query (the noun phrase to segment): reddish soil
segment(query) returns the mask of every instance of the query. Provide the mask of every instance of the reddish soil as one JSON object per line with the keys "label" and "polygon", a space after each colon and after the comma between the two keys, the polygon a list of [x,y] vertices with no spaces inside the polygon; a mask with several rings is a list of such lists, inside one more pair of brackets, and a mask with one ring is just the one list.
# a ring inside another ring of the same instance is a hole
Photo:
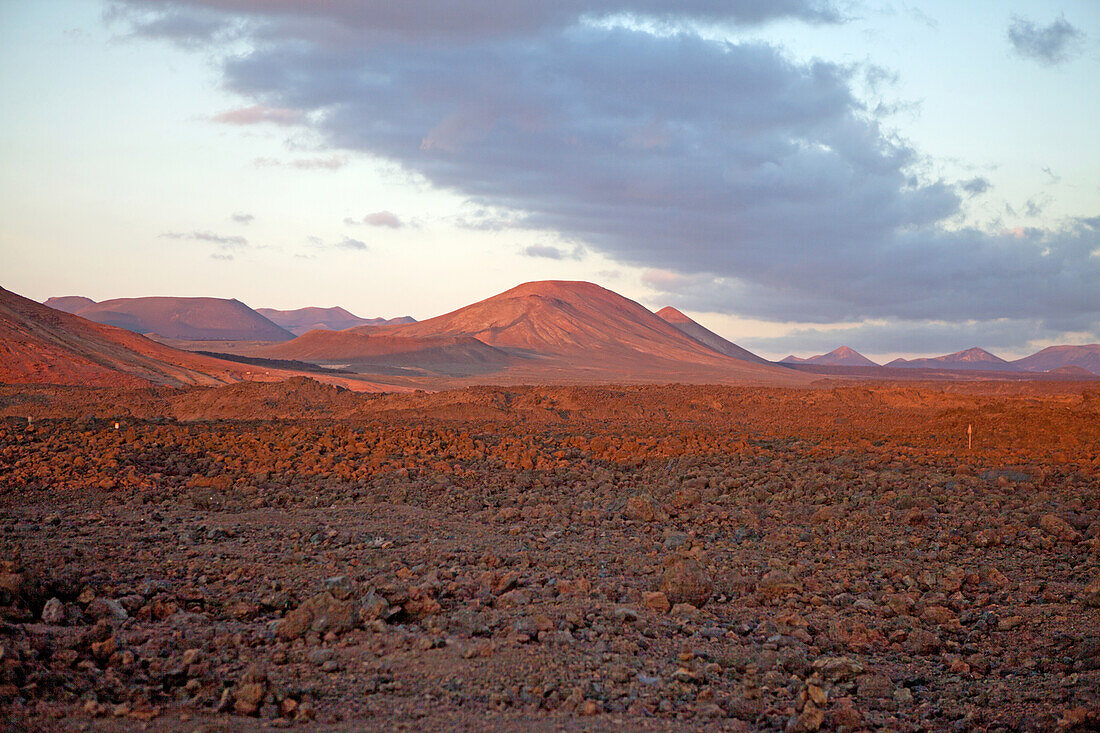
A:
{"label": "reddish soil", "polygon": [[1100,723],[1100,396],[1095,382],[836,383],[811,389],[687,386],[474,388],[433,394],[366,395],[299,379],[284,383],[130,390],[0,386],[0,492],[0,715],[12,729],[248,730],[263,727],[341,730],[1016,730],[1093,729]]}

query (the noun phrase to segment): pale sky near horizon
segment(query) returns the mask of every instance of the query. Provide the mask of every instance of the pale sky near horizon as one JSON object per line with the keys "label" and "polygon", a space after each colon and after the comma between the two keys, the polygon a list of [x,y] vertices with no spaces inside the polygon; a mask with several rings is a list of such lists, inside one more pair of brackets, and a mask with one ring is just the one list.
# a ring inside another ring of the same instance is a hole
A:
{"label": "pale sky near horizon", "polygon": [[253,307],[343,306],[359,315],[432,317],[535,278],[594,281],[653,308],[674,304],[713,330],[767,357],[815,354],[845,343],[875,359],[945,353],[978,344],[1008,359],[1050,344],[1100,342],[1100,4],[1093,2],[887,2],[652,0],[492,4],[425,0],[409,18],[385,3],[216,0],[0,0],[0,285],[33,299],[76,293],[97,299],[157,295],[233,296]]}

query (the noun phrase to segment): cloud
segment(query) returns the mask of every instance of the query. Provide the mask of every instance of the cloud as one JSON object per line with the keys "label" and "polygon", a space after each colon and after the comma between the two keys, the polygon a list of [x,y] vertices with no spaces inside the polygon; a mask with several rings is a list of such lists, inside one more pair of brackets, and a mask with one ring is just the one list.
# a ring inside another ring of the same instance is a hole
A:
{"label": "cloud", "polygon": [[248,213],[236,212],[229,217],[235,222],[239,224],[246,225],[252,223],[255,219],[254,215]]}
{"label": "cloud", "polygon": [[954,322],[891,319],[884,321],[850,325],[845,327],[824,329],[812,328],[796,329],[780,337],[746,338],[734,339],[745,348],[773,354],[812,354],[825,353],[843,344],[863,353],[878,354],[907,353],[940,355],[963,350],[977,345],[995,352],[999,349],[1015,351],[1048,333],[1040,322],[1034,320],[1002,319]]}
{"label": "cloud", "polygon": [[279,125],[291,125],[300,123],[303,119],[301,111],[283,108],[274,108],[263,105],[253,105],[251,106],[232,109],[213,116],[210,120],[220,123],[240,125],[250,125],[264,123],[271,123]]}
{"label": "cloud", "polygon": [[[343,155],[332,155],[334,156],[293,160],[286,163],[290,167],[302,170],[327,170],[334,171],[344,167],[347,163],[347,156]],[[268,157],[258,157],[253,160],[253,165],[257,167],[281,167],[285,163],[279,159]]]}
{"label": "cloud", "polygon": [[192,0],[186,3],[169,0],[130,0],[117,5],[112,16],[131,22],[133,33],[177,41],[185,37],[190,43],[211,42],[244,31],[258,32],[256,26],[276,28],[279,33],[330,41],[361,35],[397,37],[413,41],[423,37],[461,42],[506,37],[574,26],[582,18],[597,19],[618,16],[632,16],[674,25],[686,23],[732,23],[752,26],[775,20],[792,19],[813,23],[838,23],[846,18],[832,0],[683,0],[674,3],[663,0],[513,0],[503,3],[486,3],[482,0],[424,0],[416,2],[364,2],[360,0],[279,0],[275,2],[257,2],[253,0]]}
{"label": "cloud", "polygon": [[1042,64],[1050,66],[1059,64],[1073,58],[1085,34],[1062,17],[1045,26],[1041,26],[1014,15],[1006,34],[1018,56],[1035,60]]}
{"label": "cloud", "polygon": [[550,245],[536,245],[526,246],[521,252],[524,255],[530,257],[551,259],[555,260],[572,259],[580,259],[583,255],[583,248],[577,247],[572,250],[566,250],[562,248]]}
{"label": "cloud", "polygon": [[307,239],[311,247],[322,250],[329,249],[340,249],[354,251],[366,251],[370,248],[360,240],[348,237],[332,242],[327,242],[320,237],[310,236]]}
{"label": "cloud", "polygon": [[1053,172],[1050,167],[1042,167],[1041,171],[1047,175],[1052,183],[1057,183],[1061,181],[1061,176]]}
{"label": "cloud", "polygon": [[386,210],[382,210],[364,216],[362,222],[368,225],[377,227],[400,228],[404,225],[399,218],[391,212]]}
{"label": "cloud", "polygon": [[236,35],[234,23],[215,8],[204,8],[199,4],[192,5],[185,3],[158,3],[153,7],[141,2],[118,2],[108,6],[103,18],[110,24],[124,25],[129,35],[166,40],[182,47],[191,49],[230,40]]}
{"label": "cloud", "polygon": [[347,157],[342,155],[334,155],[329,157],[306,159],[298,159],[291,162],[290,165],[295,168],[309,170],[337,170],[345,166],[347,162]]}
{"label": "cloud", "polygon": [[986,193],[992,186],[990,182],[983,177],[976,177],[959,183],[959,187],[971,197],[980,195]]}
{"label": "cloud", "polygon": [[364,251],[368,249],[367,245],[363,242],[359,240],[351,238],[345,238],[334,245],[338,248],[361,251]]}
{"label": "cloud", "polygon": [[[859,319],[947,320],[1034,319],[1044,323],[1100,321],[1099,233],[1079,221],[1013,233],[960,227],[964,197],[982,186],[976,179],[959,185],[915,176],[924,157],[887,130],[853,92],[858,69],[816,61],[797,61],[761,41],[717,42],[685,30],[695,21],[760,22],[783,17],[816,22],[839,19],[834,7],[795,1],[685,2],[510,3],[493,7],[494,18],[473,2],[419,4],[330,2],[321,4],[282,0],[276,6],[239,0],[159,0],[161,8],[199,7],[242,29],[244,41],[220,62],[225,88],[274,108],[303,110],[308,128],[335,150],[360,152],[392,163],[438,187],[465,196],[475,210],[507,214],[472,217],[469,225],[549,231],[618,262],[651,270],[650,287],[696,309],[776,320],[826,323]],[[627,12],[665,19],[679,29],[653,35],[634,26],[585,24],[580,16]],[[445,33],[442,18],[457,25],[454,34]]]}
{"label": "cloud", "polygon": [[[667,300],[690,310],[733,313],[767,320],[829,323],[862,319],[951,320],[1036,319],[1051,328],[1069,331],[1100,331],[1100,295],[1094,286],[1100,276],[1100,259],[1089,255],[1100,246],[1100,231],[1077,219],[1056,229],[1022,228],[991,234],[974,229],[901,232],[891,240],[891,248],[881,252],[863,250],[867,261],[849,257],[836,264],[815,258],[776,264],[781,269],[775,282],[756,282],[734,276],[697,275],[660,279],[642,277],[644,282]],[[818,264],[820,283],[815,284],[813,267]],[[838,263],[848,269],[838,273]]]}
{"label": "cloud", "polygon": [[903,4],[904,11],[913,19],[931,29],[936,30],[939,28],[939,23],[936,19],[925,12],[918,6]]}
{"label": "cloud", "polygon": [[248,245],[247,239],[242,236],[232,235],[221,235],[207,231],[196,231],[187,232],[166,232],[159,235],[161,238],[177,240],[188,240],[215,244],[223,249],[238,248],[244,247]]}
{"label": "cloud", "polygon": [[222,261],[230,261],[234,260],[234,256],[231,254],[219,253],[215,252],[210,255],[211,259]]}

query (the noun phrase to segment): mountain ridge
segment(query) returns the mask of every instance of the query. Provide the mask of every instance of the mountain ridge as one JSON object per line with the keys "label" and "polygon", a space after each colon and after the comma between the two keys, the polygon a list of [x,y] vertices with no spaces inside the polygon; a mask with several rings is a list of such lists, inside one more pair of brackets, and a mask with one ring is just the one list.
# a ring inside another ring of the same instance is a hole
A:
{"label": "mountain ridge", "polygon": [[873,367],[881,366],[848,346],[840,346],[830,352],[802,359],[791,354],[778,362],[784,364],[806,364],[828,366]]}
{"label": "mountain ridge", "polygon": [[682,332],[711,349],[730,357],[762,364],[771,363],[761,357],[711,331],[673,307],[667,306],[655,312],[655,315],[669,323]]}

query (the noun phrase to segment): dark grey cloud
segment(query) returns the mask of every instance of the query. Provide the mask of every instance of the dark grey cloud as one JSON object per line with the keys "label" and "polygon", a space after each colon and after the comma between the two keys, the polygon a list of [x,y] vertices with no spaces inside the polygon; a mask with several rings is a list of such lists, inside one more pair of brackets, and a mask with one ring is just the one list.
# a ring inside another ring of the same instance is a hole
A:
{"label": "dark grey cloud", "polygon": [[1008,39],[1017,55],[1035,60],[1045,65],[1056,65],[1069,59],[1075,54],[1084,35],[1082,31],[1071,24],[1063,17],[1043,26],[1014,15],[1007,31]]}
{"label": "dark grey cloud", "polygon": [[177,240],[189,240],[214,244],[224,249],[244,247],[248,245],[247,239],[242,236],[232,235],[222,235],[207,231],[196,231],[187,232],[165,232],[160,235],[161,238]]}
{"label": "dark grey cloud", "polygon": [[973,177],[975,178],[960,182],[959,187],[970,196],[977,196],[987,192],[992,187],[990,182],[985,177]]}
{"label": "dark grey cloud", "polygon": [[912,353],[936,355],[952,353],[978,345],[995,353],[999,350],[1017,350],[1031,341],[1053,335],[1035,320],[998,319],[982,321],[944,322],[910,321],[891,319],[886,321],[859,324],[837,329],[796,329],[781,337],[761,338],[733,338],[736,342],[748,349],[773,354],[810,354],[825,353],[844,343],[862,353],[882,354],[899,353]]}
{"label": "dark grey cloud", "polygon": [[332,42],[363,34],[396,36],[406,38],[439,37],[451,42],[503,37],[573,26],[583,18],[605,18],[609,16],[635,16],[669,24],[692,23],[728,23],[754,25],[780,19],[795,19],[813,23],[837,23],[844,17],[831,0],[586,0],[513,0],[491,4],[481,0],[419,0],[415,2],[395,2],[391,0],[271,0],[187,0],[131,0],[117,3],[110,14],[117,18],[129,18],[136,33],[192,43],[251,30],[248,25],[275,26],[274,32]]}
{"label": "dark grey cloud", "polygon": [[[431,38],[399,18],[369,23],[348,3],[313,4],[328,25],[324,34],[306,20],[288,21],[303,6],[288,0],[266,15],[243,3],[207,2],[201,6],[238,8],[224,17],[247,28],[248,50],[224,57],[224,85],[252,103],[304,111],[310,128],[336,150],[358,151],[390,161],[442,188],[464,194],[476,210],[510,214],[471,217],[468,225],[489,228],[515,226],[552,231],[621,262],[665,273],[655,289],[677,305],[776,320],[826,322],[872,318],[978,320],[1006,318],[1095,324],[1100,316],[1100,258],[1090,255],[1100,244],[1095,230],[1077,221],[1056,229],[1001,232],[957,229],[964,194],[982,186],[975,180],[961,185],[914,177],[921,156],[883,128],[852,91],[855,69],[818,62],[794,62],[775,47],[759,42],[722,43],[686,32],[655,35],[622,27],[597,27],[562,21],[555,3],[519,4],[540,20],[533,25],[509,21],[482,37]],[[691,20],[711,4],[688,2],[680,18]],[[725,3],[743,14],[765,3]],[[656,3],[630,6],[661,16]],[[188,3],[161,1],[156,6],[175,9]],[[767,3],[768,7],[788,9],[807,5]]]}
{"label": "dark grey cloud", "polygon": [[1100,230],[1079,219],[1055,230],[1023,228],[992,235],[974,229],[900,232],[894,236],[885,251],[864,250],[867,260],[843,259],[844,273],[836,265],[819,260],[823,280],[816,288],[804,262],[791,262],[791,277],[768,283],[704,274],[686,275],[664,271],[653,272],[644,281],[666,301],[689,310],[739,313],[769,320],[826,323],[872,318],[896,318],[912,320],[954,320],[1035,319],[1049,328],[1064,331],[1095,331],[1100,329],[1100,296],[1095,285],[1100,275]]}
{"label": "dark grey cloud", "polygon": [[249,213],[237,212],[232,214],[230,218],[238,224],[247,225],[251,223],[255,220],[255,216]]}
{"label": "dark grey cloud", "polygon": [[117,2],[108,6],[104,13],[104,19],[110,24],[123,24],[131,35],[167,40],[185,48],[195,48],[232,39],[239,34],[238,23],[222,13],[188,3],[139,2]]}

